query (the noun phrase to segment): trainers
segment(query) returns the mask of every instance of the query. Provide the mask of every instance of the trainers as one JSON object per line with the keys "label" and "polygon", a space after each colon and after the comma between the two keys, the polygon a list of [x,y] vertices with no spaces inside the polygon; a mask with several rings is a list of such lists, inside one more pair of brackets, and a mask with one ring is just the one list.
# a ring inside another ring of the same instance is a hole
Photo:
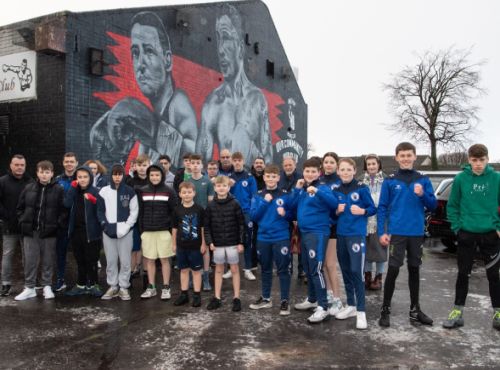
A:
{"label": "trainers", "polygon": [[223,279],[228,279],[232,277],[232,273],[231,270],[228,270],[227,272],[223,274]]}
{"label": "trainers", "polygon": [[86,287],[85,286],[81,286],[77,284],[73,286],[74,287],[70,290],[65,292],[65,295],[70,296],[75,296],[86,295],[87,293]]}
{"label": "trainers", "polygon": [[95,284],[88,288],[88,294],[94,297],[98,297],[98,298],[103,296],[103,292],[99,285],[97,284]]}
{"label": "trainers", "polygon": [[381,315],[379,319],[379,326],[384,327],[390,327],[390,312],[391,314],[390,307],[388,306],[383,306],[381,310]]}
{"label": "trainers", "polygon": [[174,302],[174,306],[180,306],[188,303],[189,301],[189,297],[187,292],[181,292],[181,293],[178,297]]}
{"label": "trainers", "polygon": [[282,300],[280,306],[280,311],[279,315],[282,316],[286,316],[290,315],[290,311],[289,304],[287,300]]}
{"label": "trainers", "polygon": [[238,298],[234,298],[233,301],[232,310],[233,312],[237,312],[241,311],[241,300]]}
{"label": "trainers", "polygon": [[264,299],[263,297],[259,297],[259,299],[254,303],[250,304],[249,308],[253,310],[257,310],[265,308],[272,308],[272,303],[270,299]]}
{"label": "trainers", "polygon": [[203,291],[211,291],[212,288],[210,283],[209,280],[209,273],[208,271],[204,271],[202,276],[203,284]]}
{"label": "trainers", "polygon": [[368,325],[367,324],[366,313],[364,312],[357,312],[356,317],[356,328],[360,330],[363,330],[367,329]]}
{"label": "trainers", "polygon": [[9,296],[11,292],[11,285],[2,285],[0,293],[0,296]]}
{"label": "trainers", "polygon": [[48,286],[43,287],[43,295],[45,299],[54,299],[55,297],[54,292],[53,294],[52,287],[50,285],[46,285]]}
{"label": "trainers", "polygon": [[217,309],[221,307],[221,301],[219,298],[213,297],[210,301],[208,305],[207,306],[207,310],[213,310]]}
{"label": "trainers", "polygon": [[22,301],[28,299],[37,297],[36,296],[36,292],[34,288],[24,288],[24,290],[14,298],[17,301]]}
{"label": "trainers", "polygon": [[494,329],[500,330],[500,309],[495,309],[495,313],[493,317],[493,321],[492,326]]}
{"label": "trainers", "polygon": [[120,288],[118,295],[120,299],[124,301],[128,301],[131,300],[131,295],[130,297],[129,289],[124,288]]}
{"label": "trainers", "polygon": [[164,285],[161,291],[161,300],[169,300],[171,297],[170,287]]}
{"label": "trainers", "polygon": [[315,309],[314,313],[306,320],[310,323],[319,323],[325,320],[329,317],[328,311],[323,308],[324,307],[319,306]]}
{"label": "trainers", "polygon": [[310,302],[307,297],[303,302],[297,304],[296,303],[294,307],[296,310],[303,311],[309,310],[313,308],[317,308],[318,306],[317,302]]}
{"label": "trainers", "polygon": [[119,288],[117,287],[110,287],[101,298],[103,300],[110,300],[118,296],[119,292]]}
{"label": "trainers", "polygon": [[155,286],[154,288],[150,283],[146,289],[141,295],[140,297],[143,299],[148,299],[153,297],[157,295],[157,291]]}
{"label": "trainers", "polygon": [[343,308],[335,315],[335,318],[339,320],[343,320],[349,318],[358,316],[357,315],[357,310],[355,306],[347,306]]}
{"label": "trainers", "polygon": [[251,270],[244,270],[244,276],[247,280],[251,281],[255,281],[256,279],[255,275],[253,274]]}
{"label": "trainers", "polygon": [[409,313],[409,317],[411,321],[419,322],[424,325],[431,325],[433,324],[433,320],[421,311],[419,306],[417,305],[415,308],[411,309]]}
{"label": "trainers", "polygon": [[193,296],[192,307],[200,307],[201,305],[201,296],[200,294],[195,292]]}
{"label": "trainers", "polygon": [[258,266],[254,266],[249,270],[253,271],[257,271],[258,270]]}
{"label": "trainers", "polygon": [[35,288],[35,290],[40,290],[44,288],[44,287],[37,282]]}
{"label": "trainers", "polygon": [[60,292],[66,289],[67,286],[66,285],[64,280],[62,279],[58,279],[55,285],[54,289],[56,292]]}
{"label": "trainers", "polygon": [[329,312],[330,316],[336,317],[337,314],[343,309],[343,305],[341,299],[339,298],[334,298],[333,302],[330,308],[329,307]]}
{"label": "trainers", "polygon": [[443,328],[450,329],[456,328],[460,327],[464,325],[463,312],[458,308],[456,307],[455,306],[449,314],[447,320],[445,320],[442,324]]}

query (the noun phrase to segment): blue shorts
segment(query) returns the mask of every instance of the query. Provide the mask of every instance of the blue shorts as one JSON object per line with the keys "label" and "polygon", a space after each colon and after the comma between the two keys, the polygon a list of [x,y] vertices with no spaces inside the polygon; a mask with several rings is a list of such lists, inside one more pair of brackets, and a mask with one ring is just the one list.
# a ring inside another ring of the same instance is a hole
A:
{"label": "blue shorts", "polygon": [[177,247],[176,255],[177,259],[177,264],[178,268],[182,270],[189,268],[194,271],[198,271],[202,269],[203,265],[203,256],[199,249],[184,249]]}

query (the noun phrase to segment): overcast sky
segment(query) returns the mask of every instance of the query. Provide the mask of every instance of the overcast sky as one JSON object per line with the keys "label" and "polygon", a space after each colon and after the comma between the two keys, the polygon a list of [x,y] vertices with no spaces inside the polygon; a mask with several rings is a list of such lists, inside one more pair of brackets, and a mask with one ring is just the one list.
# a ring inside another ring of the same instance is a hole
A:
{"label": "overcast sky", "polygon": [[[454,45],[459,48],[473,48],[472,61],[486,60],[487,64],[482,69],[482,85],[489,93],[479,101],[481,121],[473,140],[488,145],[492,161],[500,159],[500,1],[490,0],[357,0],[307,0],[264,0],[270,11],[290,62],[299,70],[299,85],[309,109],[309,139],[318,154],[333,150],[344,156],[374,152],[380,154],[392,154],[395,146],[405,136],[396,136],[382,126],[393,121],[388,104],[388,95],[381,88],[382,84],[389,81],[391,75],[416,62],[415,53],[446,48]],[[64,10],[76,11],[196,3],[201,1],[177,0],[87,0],[83,1],[53,0],[27,0],[20,5],[15,2],[3,2],[0,17],[0,26],[29,18]],[[426,145],[417,145],[421,155],[430,152]]]}

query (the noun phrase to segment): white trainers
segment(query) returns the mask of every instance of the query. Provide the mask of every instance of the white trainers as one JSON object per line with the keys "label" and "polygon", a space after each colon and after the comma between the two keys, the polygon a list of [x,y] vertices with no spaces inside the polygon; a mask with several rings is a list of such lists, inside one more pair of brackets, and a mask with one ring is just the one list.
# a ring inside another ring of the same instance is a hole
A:
{"label": "white trainers", "polygon": [[228,279],[232,277],[232,273],[231,270],[228,270],[227,272],[223,274],[223,279]]}
{"label": "white trainers", "polygon": [[253,310],[257,310],[267,308],[272,308],[272,301],[269,299],[265,299],[262,297],[261,297],[254,303],[250,304],[249,308]]}
{"label": "white trainers", "polygon": [[53,294],[52,287],[49,285],[43,287],[43,295],[45,299],[54,299],[55,297],[54,292]]}
{"label": "white trainers", "polygon": [[120,288],[118,295],[120,299],[124,301],[128,301],[131,300],[131,297],[128,289],[122,288]]}
{"label": "white trainers", "polygon": [[313,302],[308,301],[307,297],[303,302],[295,304],[294,308],[297,310],[301,311],[305,311],[313,308],[317,308],[318,306],[317,302],[311,303]]}
{"label": "white trainers", "polygon": [[362,330],[363,330],[367,329],[367,325],[366,314],[365,312],[357,312],[356,319],[356,328]]}
{"label": "white trainers", "polygon": [[309,323],[317,323],[321,322],[327,318],[329,317],[328,311],[323,308],[324,307],[318,306],[315,310],[313,314],[307,319]]}
{"label": "white trainers", "polygon": [[141,296],[142,299],[148,299],[153,297],[157,295],[157,293],[156,288],[148,287]]}
{"label": "white trainers", "polygon": [[168,300],[172,297],[171,296],[170,288],[162,288],[161,295],[161,300]]}
{"label": "white trainers", "polygon": [[110,300],[118,296],[119,290],[119,288],[115,287],[110,287],[106,292],[101,298],[103,300]]}
{"label": "white trainers", "polygon": [[14,298],[17,301],[22,301],[28,299],[37,297],[36,296],[36,292],[34,288],[24,288],[24,290]]}
{"label": "white trainers", "polygon": [[255,281],[256,279],[255,275],[253,274],[251,270],[244,270],[244,276],[247,280],[251,281]]}
{"label": "white trainers", "polygon": [[343,308],[343,306],[342,301],[338,298],[334,298],[333,302],[330,308],[329,309],[329,313],[330,315],[335,317]]}
{"label": "white trainers", "polygon": [[343,320],[352,317],[356,317],[357,315],[357,311],[355,306],[346,306],[338,312],[335,316],[336,319]]}

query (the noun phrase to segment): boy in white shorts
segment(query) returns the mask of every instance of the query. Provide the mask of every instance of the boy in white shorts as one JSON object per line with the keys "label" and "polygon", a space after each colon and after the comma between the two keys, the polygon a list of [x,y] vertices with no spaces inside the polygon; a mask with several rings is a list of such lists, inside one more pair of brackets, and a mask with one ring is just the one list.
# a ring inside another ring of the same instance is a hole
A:
{"label": "boy in white shorts", "polygon": [[224,264],[229,263],[232,274],[234,295],[232,310],[233,312],[241,311],[240,290],[239,254],[243,252],[243,244],[245,232],[245,221],[241,207],[238,202],[229,192],[230,188],[228,176],[217,176],[214,181],[215,195],[214,199],[208,204],[205,214],[205,226],[204,231],[206,243],[214,253],[214,261],[216,265],[215,276],[215,294],[207,307],[208,310],[213,310],[221,307],[221,292],[224,268]]}

